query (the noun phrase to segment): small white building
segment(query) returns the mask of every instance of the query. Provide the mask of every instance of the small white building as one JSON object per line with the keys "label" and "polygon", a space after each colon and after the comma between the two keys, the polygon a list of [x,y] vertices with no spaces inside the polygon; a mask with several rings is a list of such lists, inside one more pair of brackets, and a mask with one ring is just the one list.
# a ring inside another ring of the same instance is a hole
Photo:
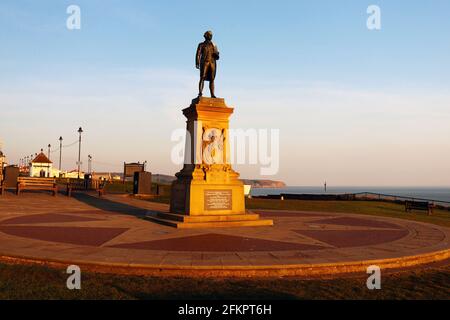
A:
{"label": "small white building", "polygon": [[30,165],[30,169],[29,171],[30,177],[56,177],[60,174],[58,170],[54,170],[52,166],[52,163],[45,154],[41,151],[31,162]]}

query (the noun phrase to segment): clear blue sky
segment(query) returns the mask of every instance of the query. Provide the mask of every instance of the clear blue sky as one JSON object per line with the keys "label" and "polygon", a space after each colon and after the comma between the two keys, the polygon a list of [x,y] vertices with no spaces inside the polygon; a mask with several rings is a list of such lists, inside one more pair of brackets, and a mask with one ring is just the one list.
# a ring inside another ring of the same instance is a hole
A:
{"label": "clear blue sky", "polygon": [[[58,136],[63,135],[67,143],[76,141],[76,130],[81,124],[87,133],[84,153],[93,153],[97,170],[119,170],[122,161],[149,160],[151,171],[172,174],[180,168],[170,162],[170,132],[185,125],[180,109],[187,106],[196,93],[197,72],[194,66],[194,52],[205,30],[212,29],[221,53],[216,93],[237,108],[231,126],[242,128],[277,128],[281,130],[281,158],[279,175],[270,178],[286,180],[290,185],[318,185],[326,178],[333,185],[449,185],[450,169],[450,89],[450,4],[449,0],[415,1],[141,1],[96,0],[45,1],[2,0],[0,4],[0,139],[11,162],[35,152],[49,143],[56,145]],[[71,3],[81,6],[82,30],[69,32],[66,28],[66,9]],[[371,3],[381,7],[382,28],[379,32],[366,29],[367,8]],[[244,177],[258,177],[258,168],[254,166],[238,167]],[[75,166],[76,150],[68,150],[64,165],[68,170]],[[420,147],[430,156],[425,159],[418,151]]]}

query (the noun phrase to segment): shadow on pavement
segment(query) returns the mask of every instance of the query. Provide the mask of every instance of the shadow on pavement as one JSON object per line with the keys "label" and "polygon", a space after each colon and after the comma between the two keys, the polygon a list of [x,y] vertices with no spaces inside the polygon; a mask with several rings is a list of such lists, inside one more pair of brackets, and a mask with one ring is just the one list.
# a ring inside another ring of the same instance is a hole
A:
{"label": "shadow on pavement", "polygon": [[150,214],[154,214],[157,212],[148,209],[142,208],[137,207],[126,204],[113,201],[84,193],[74,193],[72,197],[77,200],[95,208],[105,211],[135,216],[139,217],[143,217]]}

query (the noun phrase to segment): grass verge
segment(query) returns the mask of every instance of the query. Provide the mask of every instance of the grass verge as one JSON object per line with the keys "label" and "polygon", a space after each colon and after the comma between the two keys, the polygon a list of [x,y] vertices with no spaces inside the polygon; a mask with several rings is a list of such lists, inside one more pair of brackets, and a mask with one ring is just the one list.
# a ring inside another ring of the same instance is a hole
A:
{"label": "grass verge", "polygon": [[330,280],[320,279],[306,280],[291,278],[257,279],[208,279],[186,278],[168,278],[125,276],[102,274],[82,273],[82,290],[71,291],[66,288],[66,280],[68,276],[63,270],[57,270],[39,266],[28,266],[0,264],[0,299],[181,299],[248,299],[252,300],[271,299],[449,299],[450,295],[450,266],[434,267],[416,271],[407,271],[388,274],[382,277],[382,290],[368,290],[366,286],[367,275],[362,275],[355,278],[334,279]]}

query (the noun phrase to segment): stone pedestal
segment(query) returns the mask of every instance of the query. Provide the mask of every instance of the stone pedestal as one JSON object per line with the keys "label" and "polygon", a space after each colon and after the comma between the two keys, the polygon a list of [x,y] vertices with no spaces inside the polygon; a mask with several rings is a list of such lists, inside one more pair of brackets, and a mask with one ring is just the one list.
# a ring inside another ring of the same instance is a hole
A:
{"label": "stone pedestal", "polygon": [[214,227],[249,226],[273,225],[273,220],[260,220],[257,214],[246,213],[245,206],[244,188],[243,184],[239,179],[239,174],[232,169],[229,158],[230,152],[228,131],[229,127],[229,119],[233,112],[233,108],[228,107],[223,99],[201,97],[193,100],[190,106],[182,111],[187,119],[187,135],[185,151],[185,163],[183,169],[176,174],[177,180],[172,183],[170,213],[160,214],[154,218],[160,222],[180,228]]}

